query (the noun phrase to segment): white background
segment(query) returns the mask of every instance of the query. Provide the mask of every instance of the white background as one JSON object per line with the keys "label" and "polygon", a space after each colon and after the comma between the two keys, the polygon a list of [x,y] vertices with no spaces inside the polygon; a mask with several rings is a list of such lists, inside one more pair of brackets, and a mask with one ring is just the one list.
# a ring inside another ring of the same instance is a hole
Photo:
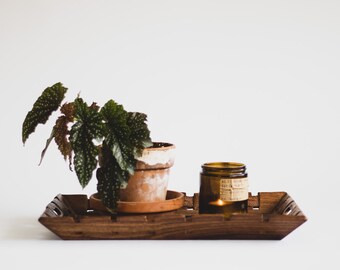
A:
{"label": "white background", "polygon": [[[319,269],[328,265],[328,269],[337,269],[340,246],[338,209],[340,140],[339,116],[340,29],[340,2],[335,0],[305,1],[246,0],[232,1],[175,1],[9,1],[0,0],[0,60],[1,130],[0,265],[8,265],[6,269],[75,269],[137,269],[181,269],[185,267],[209,269]],[[177,147],[176,163],[172,170],[169,188],[191,194],[198,192],[200,165],[208,161],[238,161],[247,164],[251,191],[287,191],[310,219],[282,241],[62,241],[38,223],[37,219],[57,193],[93,193],[96,189],[95,178],[83,191],[54,144],[49,148],[42,166],[37,166],[41,152],[56,116],[45,126],[39,126],[23,148],[21,140],[21,125],[26,114],[43,89],[59,81],[69,88],[66,99],[73,100],[78,93],[88,102],[97,101],[100,106],[111,98],[124,105],[127,110],[147,113],[153,141],[173,142]]]}

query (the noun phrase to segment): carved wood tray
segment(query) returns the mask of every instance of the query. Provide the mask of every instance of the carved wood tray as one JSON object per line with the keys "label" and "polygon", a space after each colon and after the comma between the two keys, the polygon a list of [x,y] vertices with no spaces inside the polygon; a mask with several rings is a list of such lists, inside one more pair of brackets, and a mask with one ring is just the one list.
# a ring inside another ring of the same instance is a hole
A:
{"label": "carved wood tray", "polygon": [[261,192],[256,195],[249,195],[248,212],[244,214],[233,214],[229,217],[219,214],[198,214],[198,193],[191,196],[185,195],[184,207],[170,212],[146,214],[120,214],[113,216],[103,212],[94,211],[89,208],[89,201],[87,195],[58,195],[47,206],[44,212],[39,219],[39,222],[62,239],[67,240],[113,239],[176,239],[180,240],[189,239],[255,239],[280,240],[308,220],[291,197],[285,192]]}

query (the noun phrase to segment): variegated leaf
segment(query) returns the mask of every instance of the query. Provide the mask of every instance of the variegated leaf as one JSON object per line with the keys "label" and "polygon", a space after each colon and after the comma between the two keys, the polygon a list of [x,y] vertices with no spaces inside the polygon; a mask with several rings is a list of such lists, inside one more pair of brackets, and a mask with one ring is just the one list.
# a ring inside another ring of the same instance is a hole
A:
{"label": "variegated leaf", "polygon": [[73,121],[74,115],[74,108],[73,103],[65,103],[60,110],[64,115],[60,116],[57,120],[55,125],[52,130],[50,138],[47,141],[44,149],[41,154],[41,159],[39,165],[40,165],[51,142],[53,138],[54,138],[57,145],[65,160],[68,158],[69,160],[69,166],[71,171],[73,169],[71,168],[72,162],[72,148],[70,143],[68,139],[69,131],[68,127],[68,123]]}
{"label": "variegated leaf", "polygon": [[89,143],[81,149],[78,149],[75,153],[73,163],[74,161],[74,167],[79,181],[82,187],[85,188],[91,179],[92,177],[93,171],[96,169],[97,165],[97,158],[96,160],[97,152],[97,148],[91,143]]}
{"label": "variegated leaf", "polygon": [[60,110],[65,116],[69,121],[69,122],[73,122],[74,118],[74,103],[72,102],[70,103],[65,103],[61,106]]}
{"label": "variegated leaf", "polygon": [[130,127],[128,125],[128,113],[124,110],[123,106],[119,105],[111,99],[103,106],[100,112],[101,113],[106,124],[106,129],[105,140],[108,146],[111,150],[114,157],[122,170],[127,170],[131,174],[133,173],[136,162],[133,155],[134,151],[133,146],[130,139],[131,133]]}
{"label": "variegated leaf", "polygon": [[74,152],[74,165],[77,176],[80,183],[84,188],[87,185],[92,177],[93,172],[97,166],[97,159],[98,151],[96,146],[94,145],[93,140],[103,137],[103,128],[102,119],[100,115],[96,109],[88,106],[81,98],[77,98],[74,103],[75,115],[75,119],[76,123],[72,127],[70,133],[70,140],[72,148]]}
{"label": "variegated leaf", "polygon": [[116,213],[117,207],[117,203],[119,199],[119,194],[121,183],[127,182],[130,174],[126,171],[122,170],[113,155],[111,150],[104,141],[101,151],[101,156],[106,162],[98,169],[96,174],[98,182],[97,183],[97,189],[100,196],[104,204],[111,213]]}
{"label": "variegated leaf", "polygon": [[70,160],[72,152],[72,148],[70,143],[68,139],[69,132],[68,127],[69,119],[65,116],[60,116],[57,120],[55,125],[54,127],[55,137],[55,141],[58,146],[58,148],[64,157],[65,161],[68,157]]}
{"label": "variegated leaf", "polygon": [[131,134],[130,139],[135,151],[137,157],[141,156],[144,148],[145,148],[149,147],[153,145],[150,136],[150,132],[148,128],[146,123],[147,119],[147,115],[142,113],[134,112],[130,112],[128,115],[128,125],[131,131]]}
{"label": "variegated leaf", "polygon": [[22,128],[22,140],[24,144],[28,138],[30,134],[34,132],[38,124],[45,124],[48,119],[53,111],[57,110],[61,103],[64,98],[67,88],[63,87],[62,83],[57,83],[52,86],[45,89],[41,95],[34,104],[32,110],[28,112],[23,123]]}
{"label": "variegated leaf", "polygon": [[72,152],[72,147],[68,137],[70,132],[68,126],[69,123],[74,121],[74,104],[72,103],[64,103],[60,110],[64,115],[63,115],[58,118],[54,127],[55,139],[55,141],[58,146],[58,148],[64,157],[65,161],[68,157],[69,159],[71,164]]}

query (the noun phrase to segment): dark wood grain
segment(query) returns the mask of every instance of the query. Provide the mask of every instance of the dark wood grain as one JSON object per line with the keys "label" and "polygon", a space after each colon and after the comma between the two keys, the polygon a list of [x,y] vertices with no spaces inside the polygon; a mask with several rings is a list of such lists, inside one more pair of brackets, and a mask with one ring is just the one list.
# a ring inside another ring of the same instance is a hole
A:
{"label": "dark wood grain", "polygon": [[42,224],[62,239],[74,239],[78,240],[87,239],[209,239],[282,239],[306,221],[307,219],[292,198],[286,192],[262,192],[255,196],[250,194],[248,213],[244,214],[234,214],[228,217],[220,214],[198,214],[198,194],[191,196],[186,196],[184,206],[178,210],[164,213],[142,214],[123,214],[113,217],[103,212],[97,212],[89,209],[87,195],[58,195],[47,206],[45,211],[39,219]]}

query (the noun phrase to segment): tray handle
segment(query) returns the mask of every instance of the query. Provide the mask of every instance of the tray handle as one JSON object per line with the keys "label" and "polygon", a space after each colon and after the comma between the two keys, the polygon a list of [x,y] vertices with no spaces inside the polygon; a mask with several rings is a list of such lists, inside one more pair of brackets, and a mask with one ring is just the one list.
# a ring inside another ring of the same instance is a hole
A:
{"label": "tray handle", "polygon": [[88,200],[86,195],[66,195],[58,194],[46,207],[45,212],[44,210],[43,216],[52,217],[58,217],[71,216],[77,223],[79,220],[79,215],[86,213],[88,206]]}
{"label": "tray handle", "polygon": [[300,216],[304,215],[303,214],[303,213],[295,202],[290,195],[286,194],[285,194],[279,202],[274,209],[274,212],[280,215]]}
{"label": "tray handle", "polygon": [[69,212],[67,207],[62,200],[63,196],[62,194],[58,194],[46,207],[46,208],[44,212],[44,216],[51,217],[61,217],[69,215]]}

